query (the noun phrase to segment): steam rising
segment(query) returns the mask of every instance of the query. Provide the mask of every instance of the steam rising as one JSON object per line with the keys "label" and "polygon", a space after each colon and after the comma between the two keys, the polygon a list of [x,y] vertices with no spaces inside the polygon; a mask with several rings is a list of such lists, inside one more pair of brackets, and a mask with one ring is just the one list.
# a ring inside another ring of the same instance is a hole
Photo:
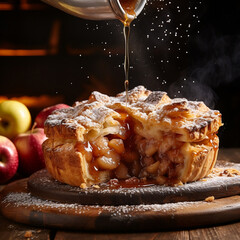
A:
{"label": "steam rising", "polygon": [[[240,77],[240,36],[237,40],[233,41],[232,37],[226,36],[218,38],[213,32],[208,38],[199,42],[197,48],[202,50],[201,54],[205,56],[201,61],[197,61],[191,66],[189,70],[185,70],[189,73],[188,81],[180,80],[174,83],[170,86],[169,93],[175,93],[176,96],[183,97],[183,96],[193,100],[201,100],[205,102],[209,107],[214,108],[215,104],[217,100],[217,96],[213,90],[222,85],[228,84]],[[181,92],[176,94],[176,89],[179,89],[179,86],[183,86]]]}
{"label": "steam rising", "polygon": [[[200,21],[198,16],[199,8],[201,8],[201,2],[189,1],[174,2],[166,0],[160,0],[156,1],[149,1],[144,10],[143,14],[135,21],[135,25],[132,31],[132,37],[131,41],[134,54],[131,58],[134,68],[132,72],[134,76],[138,76],[137,81],[149,88],[155,90],[157,89],[167,91],[171,91],[170,94],[173,97],[182,92],[182,84],[178,82],[179,76],[186,79],[187,73],[182,70],[186,69],[189,63],[186,61],[189,57],[189,43],[193,33],[199,33],[197,29]],[[176,84],[171,85],[172,81]]]}
{"label": "steam rising", "polygon": [[[130,84],[130,88],[140,84],[144,85],[150,89],[167,91],[170,97],[184,97],[193,100],[200,100],[205,102],[209,107],[214,108],[217,98],[214,89],[221,85],[226,84],[234,80],[240,76],[240,48],[239,39],[235,40],[234,45],[230,36],[221,37],[217,36],[213,29],[208,29],[200,28],[200,20],[204,7],[201,1],[187,0],[180,1],[162,0],[152,0],[148,2],[143,11],[131,25],[130,44],[130,71],[129,76]],[[124,88],[124,72],[123,68],[124,54],[124,48],[123,27],[120,21],[114,21],[92,22],[86,21],[84,32],[85,36],[91,37],[90,44],[93,50],[97,46],[101,49],[100,55],[105,55],[106,58],[101,57],[102,61],[102,65],[96,66],[91,66],[87,63],[80,66],[83,72],[82,77],[92,82],[92,73],[96,74],[95,78],[104,84],[106,74],[102,69],[103,64],[105,71],[111,72],[109,78],[114,81],[112,85],[105,82],[106,86],[113,89],[113,85],[117,86],[118,92]],[[80,53],[81,58],[85,58],[85,53]],[[96,57],[96,52],[92,52]]]}

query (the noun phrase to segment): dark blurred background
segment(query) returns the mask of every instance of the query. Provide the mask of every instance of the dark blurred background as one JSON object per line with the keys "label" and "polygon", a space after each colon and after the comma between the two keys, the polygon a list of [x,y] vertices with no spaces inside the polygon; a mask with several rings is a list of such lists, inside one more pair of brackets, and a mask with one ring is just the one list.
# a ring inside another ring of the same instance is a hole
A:
{"label": "dark blurred background", "polygon": [[[191,0],[172,1],[162,0],[149,0],[144,10],[132,24],[131,28],[130,45],[131,52],[130,87],[141,84],[152,90],[166,90],[171,97],[185,97],[189,99],[204,101],[209,107],[220,110],[223,116],[224,125],[219,132],[221,147],[240,147],[240,32],[240,2],[236,0],[225,2],[214,0],[205,0],[201,1]],[[15,98],[25,103],[31,109],[33,116],[42,108],[60,102],[71,104],[75,101],[87,98],[91,91],[96,90],[112,95],[124,90],[124,75],[123,66],[124,52],[123,25],[118,21],[93,21],[80,19],[69,15],[38,0],[12,0],[8,1],[0,0],[0,101],[9,98]]]}

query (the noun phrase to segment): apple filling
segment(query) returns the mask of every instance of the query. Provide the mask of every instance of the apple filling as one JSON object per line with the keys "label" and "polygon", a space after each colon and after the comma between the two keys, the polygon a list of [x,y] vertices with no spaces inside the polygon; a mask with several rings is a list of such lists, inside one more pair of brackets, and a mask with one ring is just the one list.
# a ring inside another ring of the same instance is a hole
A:
{"label": "apple filling", "polygon": [[140,85],[129,92],[127,105],[125,92],[119,94],[114,98],[94,91],[87,100],[75,103],[73,107],[56,111],[47,118],[44,129],[48,138],[43,144],[44,156],[47,170],[58,181],[75,186],[89,186],[101,183],[119,182],[121,186],[135,181],[139,185],[151,183],[156,184],[178,184],[196,181],[208,175],[214,167],[217,157],[219,141],[217,131],[222,124],[221,115],[218,111],[209,109],[204,103],[189,101],[185,99],[170,99],[165,92],[158,91],[152,92]]}
{"label": "apple filling", "polygon": [[101,172],[108,171],[111,179],[115,178],[123,180],[128,179],[132,177],[136,177],[140,179],[147,179],[155,182],[158,184],[173,183],[177,183],[182,170],[184,167],[184,160],[183,147],[185,143],[177,140],[177,134],[164,132],[160,134],[161,137],[157,140],[153,138],[148,139],[134,132],[134,124],[128,114],[121,113],[121,119],[119,121],[121,125],[121,130],[116,134],[109,134],[102,136],[100,136],[93,140],[84,142],[77,142],[75,146],[76,151],[81,152],[85,158],[88,165],[89,173],[95,178],[95,182],[98,182]]}

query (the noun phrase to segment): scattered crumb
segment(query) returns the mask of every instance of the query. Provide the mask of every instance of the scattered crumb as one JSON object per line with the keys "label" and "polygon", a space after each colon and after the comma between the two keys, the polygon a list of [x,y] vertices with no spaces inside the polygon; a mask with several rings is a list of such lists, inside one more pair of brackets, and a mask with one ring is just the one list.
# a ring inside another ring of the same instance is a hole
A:
{"label": "scattered crumb", "polygon": [[226,169],[226,171],[225,169],[223,173],[227,175],[229,177],[233,177],[237,175],[240,175],[240,172],[238,170],[234,169]]}
{"label": "scattered crumb", "polygon": [[24,235],[25,238],[31,238],[33,236],[32,231],[26,231]]}
{"label": "scattered crumb", "polygon": [[205,178],[203,179],[201,179],[199,180],[204,182],[208,180]]}
{"label": "scattered crumb", "polygon": [[80,188],[84,189],[88,187],[87,186],[86,183],[82,183],[80,186]]}
{"label": "scattered crumb", "polygon": [[184,185],[182,181],[180,181],[174,184],[175,187],[179,186],[183,186]]}
{"label": "scattered crumb", "polygon": [[206,198],[205,197],[205,201],[208,202],[212,202],[216,199],[215,198],[214,196],[210,196]]}
{"label": "scattered crumb", "polygon": [[231,177],[240,176],[240,171],[236,169],[232,168],[227,169],[223,168],[214,168],[210,174],[207,176],[211,178],[212,177],[217,177],[215,176],[224,177],[222,176]]}
{"label": "scattered crumb", "polygon": [[101,187],[98,185],[93,185],[94,188],[99,189]]}

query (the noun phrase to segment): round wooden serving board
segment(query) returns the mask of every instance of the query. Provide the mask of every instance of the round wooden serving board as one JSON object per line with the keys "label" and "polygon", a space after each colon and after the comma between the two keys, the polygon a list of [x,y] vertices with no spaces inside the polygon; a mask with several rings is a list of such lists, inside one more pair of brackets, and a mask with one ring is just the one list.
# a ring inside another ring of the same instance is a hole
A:
{"label": "round wooden serving board", "polygon": [[171,186],[149,185],[134,187],[126,187],[115,188],[115,186],[104,185],[99,188],[91,187],[84,189],[61,183],[53,179],[46,170],[42,170],[37,172],[30,177],[28,181],[28,188],[32,195],[43,199],[67,203],[77,203],[85,205],[106,205],[115,206],[128,204],[128,205],[151,204],[173,203],[187,201],[196,201],[203,200],[211,195],[217,198],[232,196],[240,193],[240,176],[236,177],[219,177],[207,178],[196,182],[190,183],[175,187]]}
{"label": "round wooden serving board", "polygon": [[[212,182],[218,182],[219,190],[225,192],[225,197],[219,199],[215,199],[213,202],[185,200],[183,202],[158,204],[158,203],[129,205],[127,201],[124,205],[113,206],[115,205],[87,205],[79,204],[79,202],[71,203],[62,202],[58,201],[46,200],[32,194],[28,188],[29,180],[27,179],[20,180],[7,185],[1,193],[0,200],[0,211],[5,217],[18,222],[40,227],[59,228],[75,230],[100,231],[154,231],[170,229],[178,229],[213,225],[226,223],[240,219],[240,196],[236,195],[240,193],[239,187],[240,177],[217,177],[211,180]],[[209,178],[205,181],[197,182],[195,184],[208,182]],[[239,169],[239,165],[233,165],[227,167],[235,167]],[[208,192],[211,197],[213,192]],[[195,190],[192,185],[191,191]],[[235,186],[233,189],[231,185]]]}

